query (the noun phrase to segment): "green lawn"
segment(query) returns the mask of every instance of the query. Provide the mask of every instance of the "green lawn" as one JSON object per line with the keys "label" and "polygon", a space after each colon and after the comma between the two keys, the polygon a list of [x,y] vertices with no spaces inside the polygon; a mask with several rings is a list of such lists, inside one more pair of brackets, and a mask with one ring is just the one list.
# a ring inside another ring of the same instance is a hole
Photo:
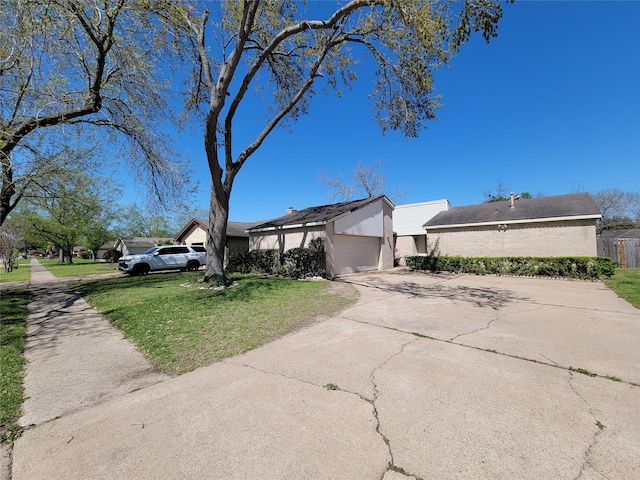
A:
{"label": "green lawn", "polygon": [[0,283],[5,282],[24,281],[28,281],[30,277],[30,263],[31,259],[22,259],[18,261],[18,268],[15,269],[8,273],[4,272],[4,267],[0,267]]}
{"label": "green lawn", "polygon": [[80,259],[74,259],[72,264],[61,263],[56,259],[40,258],[39,261],[43,265],[56,277],[63,277],[110,273],[117,271],[117,263],[96,262],[96,261]]}
{"label": "green lawn", "polygon": [[20,415],[20,408],[23,400],[22,391],[22,384],[24,361],[23,354],[26,342],[26,318],[28,314],[27,306],[29,299],[29,291],[25,289],[0,291],[0,444],[9,441],[15,437],[20,430],[16,423]]}
{"label": "green lawn", "polygon": [[626,300],[637,308],[640,308],[640,268],[632,269],[627,269],[615,268],[615,275],[605,281],[605,284],[611,289],[620,297]]}
{"label": "green lawn", "polygon": [[187,272],[128,277],[108,278],[90,282],[74,283],[73,288],[81,293],[90,304],[106,315],[111,323],[123,331],[125,336],[135,342],[151,362],[165,372],[179,374],[258,347],[308,324],[320,315],[332,314],[354,303],[358,295],[352,286],[335,282],[309,282],[253,275],[231,275],[237,285],[222,291],[209,290],[207,284],[197,283],[202,277],[202,272]]}

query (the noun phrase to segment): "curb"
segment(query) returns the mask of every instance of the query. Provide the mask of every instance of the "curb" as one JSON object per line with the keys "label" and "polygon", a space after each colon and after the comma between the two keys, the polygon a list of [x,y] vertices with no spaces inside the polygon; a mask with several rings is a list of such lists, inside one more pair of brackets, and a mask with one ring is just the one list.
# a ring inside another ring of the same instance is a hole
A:
{"label": "curb", "polygon": [[12,463],[13,443],[9,443],[0,445],[0,480],[10,480],[11,478]]}

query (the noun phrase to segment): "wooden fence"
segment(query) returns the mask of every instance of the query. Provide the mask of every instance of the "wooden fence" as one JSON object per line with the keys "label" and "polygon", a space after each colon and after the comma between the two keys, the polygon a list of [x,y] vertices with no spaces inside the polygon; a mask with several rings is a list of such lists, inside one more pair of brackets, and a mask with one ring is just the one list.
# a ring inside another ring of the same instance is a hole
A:
{"label": "wooden fence", "polygon": [[607,256],[611,258],[617,263],[619,267],[626,268],[640,268],[640,238],[598,238],[597,242],[598,252],[598,256]]}

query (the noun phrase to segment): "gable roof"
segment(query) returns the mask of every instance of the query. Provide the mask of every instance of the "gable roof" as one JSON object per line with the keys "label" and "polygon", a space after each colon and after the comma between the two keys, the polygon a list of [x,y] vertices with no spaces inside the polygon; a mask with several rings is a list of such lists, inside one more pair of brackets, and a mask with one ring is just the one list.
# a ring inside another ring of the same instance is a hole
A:
{"label": "gable roof", "polygon": [[595,202],[589,193],[578,193],[564,195],[515,200],[515,207],[511,208],[511,201],[494,202],[460,207],[455,207],[439,213],[423,225],[427,230],[431,228],[448,228],[487,225],[503,223],[525,223],[560,220],[596,219],[601,218],[601,214]]}
{"label": "gable roof", "polygon": [[333,220],[340,216],[350,213],[363,207],[382,199],[393,207],[393,205],[385,195],[381,195],[377,197],[371,197],[363,199],[326,205],[310,207],[305,209],[293,212],[281,217],[261,223],[249,229],[249,231],[255,231],[270,230],[280,228],[291,228],[307,226],[322,225],[326,224],[328,221]]}
{"label": "gable roof", "polygon": [[159,237],[152,238],[148,237],[138,237],[130,236],[128,237],[121,237],[116,241],[115,245],[116,247],[121,244],[127,245],[129,247],[136,247],[140,248],[145,247],[153,247],[161,244],[167,242],[172,242],[173,238]]}
{"label": "gable roof", "polygon": [[[227,226],[227,237],[241,237],[248,238],[249,234],[245,231],[261,222],[238,222],[228,221]],[[178,242],[185,235],[187,234],[189,230],[195,226],[199,227],[206,231],[209,224],[208,219],[193,218],[178,234],[175,238]]]}

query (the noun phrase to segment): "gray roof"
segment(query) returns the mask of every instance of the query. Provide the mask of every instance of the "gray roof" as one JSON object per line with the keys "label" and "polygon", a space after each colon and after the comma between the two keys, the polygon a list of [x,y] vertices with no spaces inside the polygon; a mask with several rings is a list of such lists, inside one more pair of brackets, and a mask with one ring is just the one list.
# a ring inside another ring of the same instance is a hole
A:
{"label": "gray roof", "polygon": [[459,226],[471,224],[521,222],[541,220],[553,218],[580,217],[599,218],[600,212],[595,202],[589,193],[578,193],[564,195],[515,200],[515,208],[510,207],[511,201],[504,201],[452,208],[439,213],[423,225],[426,228],[436,228],[444,226]]}
{"label": "gray roof", "polygon": [[298,225],[321,224],[325,223],[345,213],[349,213],[383,198],[386,199],[385,194],[380,196],[333,204],[311,207],[301,210],[295,210],[291,213],[281,217],[261,223],[249,230],[259,230],[290,226]]}
{"label": "gray roof", "polygon": [[[250,236],[245,231],[256,225],[263,222],[262,221],[256,222],[240,222],[228,221],[227,226],[227,237],[242,237],[247,238]],[[206,231],[208,228],[208,219],[193,218],[175,238],[179,241],[181,238],[190,228],[194,224],[199,226]]]}
{"label": "gray roof", "polygon": [[246,231],[254,227],[262,222],[235,222],[229,221],[227,225],[227,236],[232,237],[249,237],[249,235]]}
{"label": "gray roof", "polygon": [[162,237],[135,237],[131,236],[129,237],[120,237],[120,242],[130,247],[152,247],[167,242],[171,242],[174,240],[172,238]]}
{"label": "gray roof", "polygon": [[622,238],[640,238],[640,229],[630,229],[626,230],[605,230],[600,233],[598,237],[605,239],[605,238],[609,239]]}

